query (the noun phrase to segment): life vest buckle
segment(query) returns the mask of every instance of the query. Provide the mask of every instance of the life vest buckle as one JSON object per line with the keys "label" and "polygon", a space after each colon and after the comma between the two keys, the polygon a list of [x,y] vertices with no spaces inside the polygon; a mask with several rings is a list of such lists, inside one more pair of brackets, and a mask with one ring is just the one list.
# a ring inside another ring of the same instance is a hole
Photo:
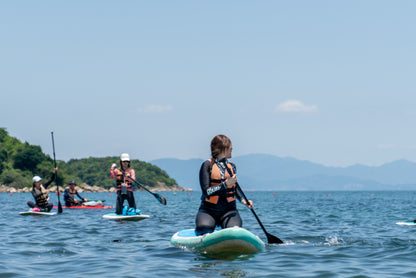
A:
{"label": "life vest buckle", "polygon": [[126,183],[122,183],[121,186],[121,194],[126,195],[127,195],[127,184]]}

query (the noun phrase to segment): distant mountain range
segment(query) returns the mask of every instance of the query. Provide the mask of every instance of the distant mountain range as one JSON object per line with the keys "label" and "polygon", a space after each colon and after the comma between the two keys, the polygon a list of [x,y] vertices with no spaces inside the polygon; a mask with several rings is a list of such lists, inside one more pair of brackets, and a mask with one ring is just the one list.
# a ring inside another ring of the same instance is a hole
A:
{"label": "distant mountain range", "polygon": [[[347,167],[329,167],[308,161],[299,160],[294,158],[285,158],[264,154],[251,154],[233,158],[229,160],[236,164],[237,168],[237,174],[240,185],[246,189],[267,190],[416,190],[416,163],[405,160],[399,160],[376,167],[372,167],[359,164]],[[149,162],[166,171],[170,177],[174,178],[182,187],[190,188],[194,190],[200,190],[199,183],[199,169],[204,160],[200,159],[181,160],[179,159],[157,159]]]}

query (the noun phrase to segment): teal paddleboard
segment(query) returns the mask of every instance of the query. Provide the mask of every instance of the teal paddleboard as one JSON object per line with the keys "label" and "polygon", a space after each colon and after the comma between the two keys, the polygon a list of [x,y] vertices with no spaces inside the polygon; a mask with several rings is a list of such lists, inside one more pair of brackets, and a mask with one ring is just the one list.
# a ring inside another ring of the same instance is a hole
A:
{"label": "teal paddleboard", "polygon": [[104,217],[102,218],[114,220],[135,221],[140,221],[146,219],[150,217],[149,215],[144,215],[140,214],[136,215],[124,215],[113,213],[109,213],[102,216]]}
{"label": "teal paddleboard", "polygon": [[201,252],[208,254],[222,253],[245,254],[252,254],[263,250],[265,245],[261,239],[244,228],[236,227],[218,230],[217,230],[212,233],[205,234],[200,236],[196,235],[195,230],[193,229],[182,230],[174,234],[171,239],[171,243],[177,247],[194,251]]}
{"label": "teal paddleboard", "polygon": [[19,213],[20,215],[24,215],[25,216],[29,215],[36,216],[50,216],[58,214],[55,212],[46,212],[36,211],[28,210],[30,211],[20,212]]}

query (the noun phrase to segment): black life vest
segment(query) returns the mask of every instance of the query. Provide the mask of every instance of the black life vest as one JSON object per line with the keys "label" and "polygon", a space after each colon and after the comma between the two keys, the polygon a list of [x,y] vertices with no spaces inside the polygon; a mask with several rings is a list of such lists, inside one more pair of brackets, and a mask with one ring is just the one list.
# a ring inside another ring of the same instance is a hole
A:
{"label": "black life vest", "polygon": [[43,186],[44,185],[40,185],[40,190],[37,190],[34,186],[32,189],[32,195],[34,196],[36,203],[39,207],[44,207],[48,205],[49,201],[48,198],[49,200],[48,194]]}
{"label": "black life vest", "polygon": [[[212,166],[210,178],[210,187],[213,187],[218,185],[225,181],[227,178],[231,176],[225,168],[222,172],[220,169],[217,164],[218,163],[212,162],[212,158],[208,160],[212,163]],[[227,188],[226,197],[227,202],[230,203],[236,200],[235,193],[235,184],[233,184],[231,188]],[[217,195],[213,195],[206,198],[205,201],[212,204],[217,204],[221,196]],[[233,176],[235,174],[234,173],[232,165],[228,162],[227,161],[227,166],[230,170]]]}

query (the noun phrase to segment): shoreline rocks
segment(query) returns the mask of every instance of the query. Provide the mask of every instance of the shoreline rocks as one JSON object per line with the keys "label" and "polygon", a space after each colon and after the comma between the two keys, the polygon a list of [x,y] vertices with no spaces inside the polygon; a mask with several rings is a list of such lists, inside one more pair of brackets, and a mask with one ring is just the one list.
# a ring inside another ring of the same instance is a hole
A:
{"label": "shoreline rocks", "polygon": [[[116,187],[111,187],[107,189],[105,188],[94,185],[94,187],[84,183],[76,186],[79,193],[88,192],[116,192]],[[151,191],[192,191],[192,189],[183,188],[177,185],[171,187],[167,187],[165,183],[158,182],[158,186],[154,188],[146,187]],[[17,188],[4,185],[0,185],[0,193],[27,193],[31,192],[31,187]],[[57,185],[53,185],[48,187],[49,192],[57,192]],[[70,186],[65,185],[59,187],[60,193]],[[143,191],[143,189],[137,189],[137,187],[133,190],[138,191]]]}

